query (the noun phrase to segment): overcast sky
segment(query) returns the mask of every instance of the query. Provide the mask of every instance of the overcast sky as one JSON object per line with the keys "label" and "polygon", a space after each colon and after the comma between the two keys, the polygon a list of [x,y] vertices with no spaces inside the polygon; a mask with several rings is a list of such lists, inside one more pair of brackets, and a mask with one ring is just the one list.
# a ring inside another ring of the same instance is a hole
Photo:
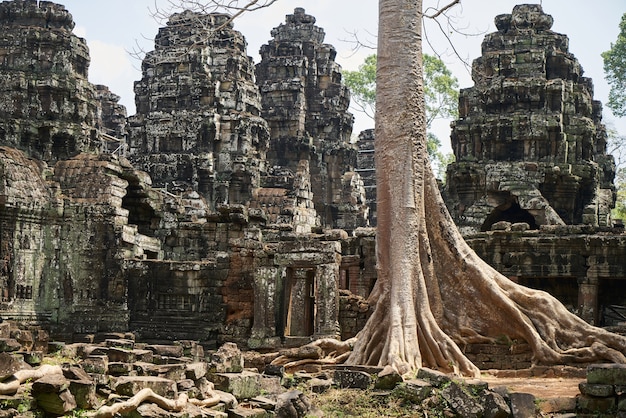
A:
{"label": "overcast sky", "polygon": [[[87,40],[91,55],[90,78],[92,82],[109,86],[111,90],[122,97],[121,101],[128,109],[129,115],[134,113],[133,82],[140,79],[140,63],[129,54],[138,45],[148,50],[152,49],[154,36],[161,25],[152,18],[149,11],[156,4],[166,4],[164,0],[66,0],[61,2],[73,14],[76,25],[75,33]],[[242,17],[235,22],[235,28],[244,34],[248,43],[248,53],[258,63],[258,49],[271,38],[270,30],[283,23],[286,14],[292,14],[295,7],[304,7],[307,13],[316,17],[316,24],[325,30],[327,43],[334,45],[338,52],[336,60],[344,69],[355,70],[372,51],[364,48],[354,53],[353,32],[363,41],[375,43],[377,27],[377,0],[279,0],[271,7]],[[626,0],[545,0],[527,2],[542,4],[544,12],[552,15],[554,19],[553,31],[569,35],[571,51],[579,60],[587,76],[593,79],[595,87],[595,99],[607,103],[609,87],[604,79],[601,55],[617,39],[619,20],[626,11]],[[511,13],[514,6],[523,2],[510,0],[464,0],[451,11],[457,26],[469,35],[450,33],[455,48],[468,63],[480,55],[480,46],[485,33],[496,31],[493,21],[496,14]],[[451,52],[451,48],[437,27],[427,20],[426,25],[427,37],[460,82],[460,87],[471,87],[473,83],[466,67]],[[605,106],[604,121],[610,126],[614,126],[622,135],[626,135],[626,118],[616,119]],[[449,144],[449,121],[443,121],[434,129],[444,144]],[[372,126],[372,121],[357,114],[355,133]],[[450,1],[425,0],[426,7],[446,4]],[[425,51],[430,53],[429,46],[425,44]],[[444,22],[443,30],[449,31]]]}

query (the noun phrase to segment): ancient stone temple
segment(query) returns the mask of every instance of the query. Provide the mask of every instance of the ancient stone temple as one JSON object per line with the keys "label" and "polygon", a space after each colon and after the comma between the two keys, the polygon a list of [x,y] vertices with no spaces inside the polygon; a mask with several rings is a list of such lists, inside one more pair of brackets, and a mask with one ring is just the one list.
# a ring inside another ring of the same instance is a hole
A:
{"label": "ancient stone temple", "polygon": [[626,254],[626,237],[621,229],[613,229],[610,213],[615,197],[613,182],[615,168],[612,156],[606,154],[606,130],[601,121],[601,103],[593,99],[593,83],[584,76],[581,65],[568,50],[568,37],[550,30],[554,19],[543,12],[540,5],[518,5],[512,13],[495,17],[497,32],[486,35],[482,45],[482,56],[475,60],[472,67],[473,87],[461,91],[459,99],[459,119],[453,122],[451,138],[456,161],[448,166],[444,197],[452,215],[468,242],[482,258],[511,279],[526,285],[547,290],[589,322],[608,325],[620,316],[610,312],[613,308],[626,305],[623,293],[617,291],[626,281],[626,269],[622,260]]}
{"label": "ancient stone temple", "polygon": [[314,205],[324,226],[342,228],[348,230],[367,225],[367,210],[361,178],[353,171],[356,165],[357,149],[350,141],[353,119],[349,111],[349,91],[341,82],[341,68],[335,61],[336,51],[332,45],[323,43],[325,35],[323,29],[315,25],[315,17],[306,14],[304,9],[296,8],[293,14],[287,15],[286,22],[272,30],[273,39],[261,47],[261,61],[256,67],[257,80],[262,96],[262,116],[268,121],[271,137],[268,158],[272,165],[294,173],[300,160],[309,160]]}
{"label": "ancient stone temple", "polygon": [[461,91],[459,101],[459,119],[453,123],[451,139],[456,161],[448,167],[446,192],[448,205],[456,222],[464,233],[490,230],[493,224],[501,220],[526,222],[534,229],[541,225],[583,224],[601,226],[611,226],[610,211],[616,196],[613,181],[615,168],[612,157],[606,154],[606,131],[601,122],[601,103],[593,99],[593,83],[583,75],[582,67],[568,49],[568,37],[550,30],[553,21],[551,16],[543,13],[540,5],[522,5],[514,8],[513,13],[496,17],[497,32],[487,35],[482,44],[483,55],[474,61],[471,71],[475,86]]}
{"label": "ancient stone temple", "polygon": [[129,119],[130,159],[135,165],[149,173],[155,186],[175,192],[196,191],[205,198],[210,207],[230,203],[250,203],[253,189],[259,187],[261,174],[265,172],[265,156],[269,137],[267,124],[260,116],[260,97],[254,81],[254,65],[246,53],[246,43],[241,33],[234,30],[228,15],[220,14],[203,15],[190,12],[172,15],[165,27],[160,29],[155,39],[155,49],[147,53],[142,64],[143,79],[135,84],[137,114]]}
{"label": "ancient stone temple", "polygon": [[89,58],[86,42],[72,33],[74,25],[71,14],[62,6],[46,1],[20,0],[0,3],[0,71],[2,75],[0,82],[0,143],[23,150],[30,156],[48,162],[53,162],[73,156],[83,151],[99,149],[100,145],[95,128],[98,104],[95,98],[94,86],[87,81]]}
{"label": "ancient stone temple", "polygon": [[[348,140],[352,119],[346,111],[348,97],[331,47],[314,41],[305,84],[327,99],[310,102],[300,114],[310,126],[294,137],[311,141],[300,155],[291,147],[285,156],[276,151],[272,160],[267,158],[271,129],[288,126],[291,113],[269,123],[261,116],[261,99],[243,37],[235,31],[225,15],[184,13],[172,16],[167,27],[161,29],[143,63],[143,79],[136,83],[137,114],[127,119],[118,97],[105,86],[92,86],[87,80],[89,57],[85,42],[72,34],[73,18],[61,5],[33,0],[0,3],[0,38],[7,39],[0,76],[3,81],[0,150],[0,317],[44,326],[54,337],[67,341],[93,338],[98,333],[131,331],[144,340],[196,340],[209,347],[228,340],[249,347],[274,347],[326,336],[353,336],[366,320],[367,305],[364,301],[375,281],[373,229],[356,227],[365,224],[366,215],[360,179],[353,171],[356,149]],[[315,202],[315,192],[323,178],[335,209],[332,220],[322,223]],[[34,49],[31,43],[38,39],[54,39]],[[283,71],[276,67],[277,86],[284,82]],[[344,224],[352,233],[330,228]],[[52,67],[42,70],[48,56]],[[34,58],[32,50],[46,51]]]}

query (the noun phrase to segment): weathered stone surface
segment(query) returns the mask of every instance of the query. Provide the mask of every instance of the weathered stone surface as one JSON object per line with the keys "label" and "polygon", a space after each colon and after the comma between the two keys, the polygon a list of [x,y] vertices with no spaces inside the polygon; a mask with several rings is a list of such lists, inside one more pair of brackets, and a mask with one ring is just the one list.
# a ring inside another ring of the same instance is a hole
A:
{"label": "weathered stone surface", "polygon": [[441,390],[441,395],[455,412],[460,416],[467,417],[483,417],[484,409],[479,398],[472,396],[467,388],[463,388],[461,385],[454,382],[452,382]]}
{"label": "weathered stone surface", "polygon": [[434,389],[433,384],[425,380],[417,379],[412,379],[400,384],[395,387],[394,391],[399,396],[412,402],[416,404],[420,404],[428,397],[429,397],[433,390]]}
{"label": "weathered stone surface", "polygon": [[605,413],[614,412],[617,406],[617,399],[614,397],[603,398],[584,395],[581,395],[577,400],[577,410],[582,412],[601,413]]}
{"label": "weathered stone surface", "polygon": [[587,383],[591,384],[608,385],[626,385],[626,365],[620,364],[594,364],[587,367]]}
{"label": "weathered stone surface", "polygon": [[375,383],[375,389],[392,389],[396,387],[399,383],[403,382],[402,376],[392,367],[388,365],[378,374]]}
{"label": "weathered stone surface", "polygon": [[276,417],[281,418],[302,418],[308,416],[321,416],[317,410],[311,404],[307,397],[300,391],[295,390],[293,391],[285,392],[277,397],[275,412]]}
{"label": "weathered stone surface", "polygon": [[534,395],[526,393],[520,393],[514,392],[509,395],[512,416],[515,418],[532,417],[536,416],[537,412],[536,404]]}
{"label": "weathered stone surface", "polygon": [[208,369],[212,372],[223,373],[233,373],[242,372],[244,365],[244,356],[235,343],[226,343],[219,348],[215,353],[211,355],[211,362]]}
{"label": "weathered stone surface", "polygon": [[155,393],[165,397],[173,399],[177,396],[177,391],[176,382],[172,380],[159,377],[149,376],[123,376],[116,381],[114,389],[118,394],[126,396],[133,396],[142,389],[147,388],[152,389]]}
{"label": "weathered stone surface", "polygon": [[492,391],[484,393],[483,410],[484,408],[484,418],[505,418],[511,416],[511,409],[502,395]]}
{"label": "weathered stone surface", "polygon": [[261,394],[261,389],[260,374],[244,371],[240,373],[221,373],[209,374],[207,377],[210,381],[214,383],[216,389],[224,391],[232,394],[239,400],[252,398]]}
{"label": "weathered stone surface", "polygon": [[367,389],[372,383],[372,377],[367,373],[361,371],[347,370],[336,370],[333,375],[334,382],[341,388]]}
{"label": "weathered stone surface", "polygon": [[607,397],[612,396],[616,394],[613,385],[607,384],[593,384],[582,382],[579,385],[580,392],[585,395],[591,396],[602,397]]}
{"label": "weathered stone surface", "polygon": [[341,70],[335,59],[336,51],[332,46],[324,43],[324,30],[315,25],[315,17],[306,14],[304,8],[296,8],[293,14],[286,15],[286,22],[272,30],[273,39],[260,48],[261,61],[256,68],[256,76],[262,99],[262,115],[269,123],[271,139],[267,157],[274,169],[265,181],[265,187],[275,187],[281,173],[288,173],[292,176],[299,171],[299,164],[304,160],[310,163],[310,178],[304,180],[309,182],[316,211],[321,217],[321,224],[328,227],[337,227],[350,230],[367,224],[367,209],[363,184],[359,175],[355,173],[357,150],[350,142],[353,116],[348,112],[349,92],[341,82]]}
{"label": "weathered stone surface", "polygon": [[[582,67],[568,49],[568,37],[550,30],[552,17],[543,13],[540,5],[516,5],[511,14],[497,17],[498,22],[509,22],[500,26],[498,31],[485,36],[482,46],[483,55],[473,62],[472,75],[475,85],[460,92],[459,120],[454,122],[451,136],[456,162],[448,166],[445,196],[452,215],[463,234],[492,230],[499,221],[528,223],[530,230],[543,225],[585,224],[611,226],[610,209],[615,190],[612,184],[615,168],[612,157],[606,153],[606,130],[601,121],[601,104],[593,99],[593,86],[591,80],[582,76]],[[524,27],[511,22],[526,22]]]}
{"label": "weathered stone surface", "polygon": [[27,369],[31,369],[32,367],[23,361],[23,359],[18,356],[13,355],[5,352],[0,352],[0,382],[11,376],[16,372],[20,370]]}

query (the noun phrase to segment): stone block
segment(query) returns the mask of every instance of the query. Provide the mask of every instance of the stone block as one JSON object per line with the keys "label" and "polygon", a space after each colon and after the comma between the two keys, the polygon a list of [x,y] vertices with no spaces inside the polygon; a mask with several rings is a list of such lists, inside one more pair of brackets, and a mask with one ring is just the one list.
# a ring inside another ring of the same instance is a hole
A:
{"label": "stone block", "polygon": [[22,348],[21,344],[16,340],[11,338],[0,338],[0,352],[15,352],[21,350]]}
{"label": "stone block", "polygon": [[371,385],[373,381],[371,376],[369,374],[362,371],[346,370],[336,370],[333,375],[334,381],[337,386],[341,388],[366,389]]}
{"label": "stone block", "polygon": [[124,376],[129,374],[133,369],[133,365],[129,363],[115,362],[109,362],[107,368],[107,373],[113,376]]}
{"label": "stone block", "polygon": [[20,370],[27,369],[33,369],[29,364],[25,363],[22,357],[10,354],[5,352],[0,352],[0,382],[11,376],[16,372]]}
{"label": "stone block", "polygon": [[106,339],[104,342],[107,347],[112,348],[131,350],[134,348],[134,340],[119,338],[121,339]]}
{"label": "stone block", "polygon": [[108,357],[105,355],[93,355],[85,358],[82,362],[82,367],[87,373],[106,374],[108,370]]}
{"label": "stone block", "polygon": [[412,379],[397,385],[393,392],[394,394],[415,404],[420,404],[429,396],[430,396],[434,388],[430,382],[420,379]]}
{"label": "stone block", "polygon": [[315,407],[312,406],[308,398],[302,392],[295,390],[294,390],[278,395],[276,403],[275,414],[278,417],[295,417],[318,416],[318,412]]}
{"label": "stone block", "polygon": [[582,412],[603,413],[611,412],[616,409],[617,405],[617,401],[616,397],[611,397],[605,398],[595,397],[584,395],[578,396],[577,405],[577,409]]}
{"label": "stone block", "polygon": [[139,392],[141,389],[148,388],[152,389],[157,394],[172,399],[177,398],[177,389],[176,382],[171,380],[153,376],[125,376],[119,378],[115,384],[114,390],[119,394],[125,396],[132,396]]}
{"label": "stone block", "polygon": [[45,411],[48,416],[64,416],[77,407],[77,403],[72,394],[69,390],[64,390],[58,393],[56,392],[49,392],[37,393],[33,392],[33,395],[36,400],[38,407]]}
{"label": "stone block", "polygon": [[241,406],[236,407],[228,410],[228,418],[269,418],[270,416],[265,409],[259,408],[248,408]]}
{"label": "stone block", "polygon": [[61,374],[49,374],[33,382],[32,389],[33,393],[59,393],[69,388],[70,381]]}
{"label": "stone block", "polygon": [[489,391],[484,394],[483,401],[484,418],[506,418],[511,416],[511,411],[510,407],[507,403],[503,396],[495,392]]}
{"label": "stone block", "polygon": [[73,396],[76,402],[78,408],[85,410],[92,409],[98,405],[98,401],[96,395],[96,384],[91,380],[71,380],[70,383],[69,390]]}
{"label": "stone block", "polygon": [[260,374],[244,371],[241,373],[217,373],[207,375],[207,378],[214,383],[216,389],[231,393],[233,395],[239,400],[248,399],[260,395],[261,389]]}
{"label": "stone block", "polygon": [[192,363],[185,364],[186,370],[186,377],[195,381],[203,377],[207,374],[208,367],[206,362],[196,362]]}
{"label": "stone block", "polygon": [[447,383],[451,382],[451,378],[444,373],[439,371],[426,368],[419,368],[416,378],[419,379],[426,380],[436,387],[440,387]]}
{"label": "stone block", "polygon": [[535,417],[537,414],[537,410],[535,402],[535,396],[531,394],[527,393],[520,393],[516,392],[509,395],[512,417],[515,418],[522,418]]}
{"label": "stone block", "polygon": [[472,396],[460,385],[454,382],[444,387],[441,391],[441,396],[447,403],[459,416],[466,417],[478,417],[482,416],[484,411],[483,407],[477,399]]}
{"label": "stone block", "polygon": [[619,385],[626,385],[626,364],[594,364],[587,367],[587,383],[594,384]]}
{"label": "stone block", "polygon": [[325,392],[331,388],[333,384],[333,380],[327,379],[314,378],[309,381],[309,387],[312,392],[317,393],[321,393]]}
{"label": "stone block", "polygon": [[594,384],[582,382],[579,385],[579,389],[582,394],[585,395],[599,397],[605,397],[614,396],[615,394],[614,386],[605,384]]}
{"label": "stone block", "polygon": [[178,345],[147,345],[146,349],[151,351],[155,354],[164,357],[173,357],[178,358],[183,357],[184,352],[183,351],[183,347]]}
{"label": "stone block", "polygon": [[211,361],[209,367],[209,371],[216,373],[237,373],[242,371],[244,366],[244,356],[235,343],[226,343],[219,348],[216,352],[211,355]]}
{"label": "stone block", "polygon": [[386,366],[377,376],[375,384],[375,389],[383,389],[390,390],[396,387],[397,384],[403,382],[403,378],[394,368],[390,366]]}
{"label": "stone block", "polygon": [[132,363],[136,361],[136,357],[134,353],[131,349],[127,349],[115,347],[108,348],[107,355],[110,362]]}

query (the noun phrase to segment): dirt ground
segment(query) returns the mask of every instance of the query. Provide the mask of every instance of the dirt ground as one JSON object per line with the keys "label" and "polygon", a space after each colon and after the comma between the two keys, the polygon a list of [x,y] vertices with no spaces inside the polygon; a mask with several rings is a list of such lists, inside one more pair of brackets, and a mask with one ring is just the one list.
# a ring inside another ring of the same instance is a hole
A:
{"label": "dirt ground", "polygon": [[581,378],[566,378],[562,377],[556,378],[529,377],[523,378],[508,378],[496,377],[489,375],[483,375],[480,379],[488,382],[490,389],[499,386],[504,386],[508,388],[509,392],[519,392],[532,394],[538,399],[546,399],[558,397],[575,397],[580,393],[578,385],[585,380]]}

